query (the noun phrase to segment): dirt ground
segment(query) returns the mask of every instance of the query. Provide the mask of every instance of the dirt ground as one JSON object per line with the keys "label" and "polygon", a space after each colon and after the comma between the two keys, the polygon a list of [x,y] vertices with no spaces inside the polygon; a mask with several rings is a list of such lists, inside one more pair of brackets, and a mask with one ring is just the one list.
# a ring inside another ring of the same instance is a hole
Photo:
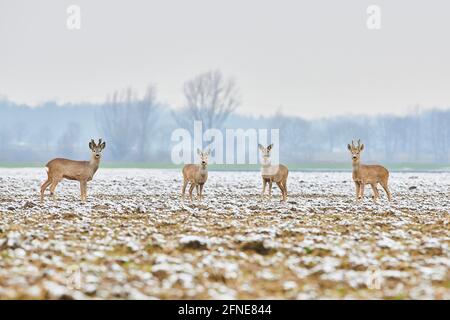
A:
{"label": "dirt ground", "polygon": [[42,206],[39,202],[39,188],[46,175],[44,169],[0,169],[0,299],[24,298],[125,299],[266,299],[316,299],[325,298],[376,299],[450,299],[450,173],[392,173],[390,183],[394,201],[388,204],[384,191],[380,190],[382,197],[377,204],[372,203],[370,186],[366,188],[366,199],[357,203],[350,172],[291,172],[288,181],[289,196],[287,204],[280,203],[280,191],[275,185],[272,199],[260,197],[261,181],[258,172],[210,172],[203,203],[180,202],[181,172],[174,170],[101,169],[89,186],[87,204],[79,203],[79,185],[66,180],[58,186],[56,201],[48,197]]}

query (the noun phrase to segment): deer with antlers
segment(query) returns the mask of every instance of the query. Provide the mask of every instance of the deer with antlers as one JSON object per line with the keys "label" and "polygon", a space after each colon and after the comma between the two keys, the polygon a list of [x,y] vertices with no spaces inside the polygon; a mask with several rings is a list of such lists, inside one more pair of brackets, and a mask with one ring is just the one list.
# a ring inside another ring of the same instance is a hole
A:
{"label": "deer with antlers", "polygon": [[41,204],[44,200],[44,192],[50,185],[50,193],[54,199],[55,197],[55,189],[59,182],[64,179],[80,181],[81,197],[81,201],[86,203],[87,197],[87,182],[92,180],[93,177],[99,167],[102,152],[107,145],[100,138],[97,145],[92,138],[89,144],[89,147],[92,153],[90,161],[77,161],[59,158],[54,159],[47,163],[46,166],[48,177],[41,187]]}
{"label": "deer with antlers", "polygon": [[185,191],[188,183],[191,183],[189,190],[189,197],[192,202],[192,197],[193,189],[196,188],[198,198],[201,201],[203,197],[203,187],[207,180],[208,176],[208,168],[207,170],[208,163],[208,159],[210,154],[210,150],[204,152],[197,148],[197,153],[200,159],[200,164],[188,164],[183,167],[182,172],[183,176],[182,199],[184,202],[185,195]]}
{"label": "deer with antlers", "polygon": [[379,196],[377,188],[377,183],[381,184],[387,195],[389,201],[391,201],[391,194],[388,187],[389,171],[381,165],[365,165],[360,163],[360,155],[364,148],[364,144],[361,144],[359,139],[356,147],[352,139],[352,145],[348,144],[348,149],[352,156],[352,164],[353,170],[352,177],[355,184],[356,190],[356,196],[357,200],[362,199],[364,195],[364,189],[366,184],[370,184],[372,188],[373,192],[373,198],[376,203]]}
{"label": "deer with antlers", "polygon": [[281,190],[282,196],[282,201],[286,201],[287,195],[287,180],[289,171],[287,167],[281,164],[275,165],[271,165],[271,151],[273,147],[273,144],[271,144],[266,148],[259,144],[257,144],[262,154],[261,172],[263,183],[263,188],[261,196],[264,196],[267,183],[269,184],[269,197],[271,197],[272,187],[272,183],[275,182]]}

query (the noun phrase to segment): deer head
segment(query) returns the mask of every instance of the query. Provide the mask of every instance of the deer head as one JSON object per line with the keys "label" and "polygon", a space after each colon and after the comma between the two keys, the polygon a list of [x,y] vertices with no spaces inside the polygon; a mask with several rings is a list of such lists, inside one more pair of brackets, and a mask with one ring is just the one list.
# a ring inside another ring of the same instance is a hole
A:
{"label": "deer head", "polygon": [[271,154],[270,154],[273,147],[273,144],[271,144],[266,148],[264,147],[260,144],[258,144],[258,148],[259,148],[262,154],[263,160],[263,164],[267,164],[270,163],[270,158]]}
{"label": "deer head", "polygon": [[89,144],[89,147],[92,152],[92,153],[95,158],[96,159],[100,159],[102,151],[105,149],[106,145],[106,143],[101,141],[103,140],[100,137],[98,144],[95,143],[93,139],[92,138]]}
{"label": "deer head", "polygon": [[210,152],[209,148],[206,152],[204,152],[199,149],[197,149],[197,153],[200,159],[200,163],[202,167],[202,168],[206,168],[208,164],[209,154],[210,156]]}
{"label": "deer head", "polygon": [[358,139],[358,144],[356,147],[352,139],[352,145],[348,144],[348,149],[350,152],[352,156],[352,161],[355,162],[359,162],[360,160],[360,154],[363,150],[365,145],[360,143],[360,139]]}

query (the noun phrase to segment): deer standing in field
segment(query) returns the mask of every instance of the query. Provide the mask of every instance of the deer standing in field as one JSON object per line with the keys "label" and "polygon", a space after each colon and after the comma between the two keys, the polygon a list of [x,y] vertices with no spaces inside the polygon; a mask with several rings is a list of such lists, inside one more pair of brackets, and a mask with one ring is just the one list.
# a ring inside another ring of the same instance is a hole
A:
{"label": "deer standing in field", "polygon": [[360,155],[364,148],[364,144],[361,144],[359,139],[356,147],[352,139],[352,145],[348,144],[348,149],[351,153],[352,157],[352,164],[353,170],[352,177],[355,184],[356,190],[356,196],[357,200],[362,199],[364,195],[364,189],[366,184],[370,184],[372,188],[373,192],[373,198],[376,203],[379,196],[377,188],[377,183],[381,184],[387,195],[389,201],[391,201],[391,194],[388,187],[389,171],[381,165],[364,165],[360,163]]}
{"label": "deer standing in field", "polygon": [[89,147],[92,153],[90,161],[77,161],[59,158],[54,159],[47,163],[46,166],[48,177],[47,181],[45,181],[41,188],[41,203],[43,202],[45,190],[50,186],[50,193],[54,199],[55,197],[55,189],[59,182],[64,179],[80,181],[81,197],[81,201],[84,202],[87,200],[87,182],[92,180],[93,177],[99,167],[102,152],[107,145],[100,138],[97,145],[92,138]]}
{"label": "deer standing in field", "polygon": [[275,165],[271,165],[270,153],[273,147],[273,144],[271,144],[266,148],[259,144],[258,146],[261,151],[262,155],[261,172],[263,183],[263,189],[261,194],[262,198],[264,196],[267,183],[269,184],[269,197],[271,197],[272,187],[272,183],[275,182],[281,190],[282,196],[282,201],[286,201],[287,195],[287,180],[289,171],[287,167],[281,164]]}
{"label": "deer standing in field", "polygon": [[182,199],[184,202],[186,187],[188,183],[191,183],[189,190],[189,197],[192,202],[192,195],[194,187],[196,188],[198,198],[201,201],[203,197],[203,187],[207,180],[208,176],[208,172],[207,168],[208,164],[208,159],[210,154],[210,150],[203,152],[197,149],[197,153],[200,159],[200,164],[188,164],[183,167],[182,172],[183,176]]}

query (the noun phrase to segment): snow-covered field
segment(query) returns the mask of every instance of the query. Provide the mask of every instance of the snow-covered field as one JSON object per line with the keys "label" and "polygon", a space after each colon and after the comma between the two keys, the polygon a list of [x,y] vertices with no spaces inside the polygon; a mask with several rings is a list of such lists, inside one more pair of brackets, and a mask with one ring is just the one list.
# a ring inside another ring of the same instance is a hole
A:
{"label": "snow-covered field", "polygon": [[152,298],[276,298],[302,299],[317,298],[427,298],[450,299],[450,173],[392,173],[389,181],[394,200],[389,205],[383,190],[378,205],[372,202],[370,185],[366,189],[366,200],[357,204],[351,173],[291,172],[288,181],[289,198],[287,204],[279,203],[280,191],[275,185],[273,199],[260,199],[261,183],[258,172],[211,172],[204,190],[205,200],[200,204],[180,201],[181,172],[174,170],[101,169],[89,185],[88,204],[79,203],[79,184],[65,180],[58,186],[56,202],[48,196],[43,206],[39,204],[39,188],[46,176],[44,169],[0,169],[0,298],[122,298],[129,299]]}

